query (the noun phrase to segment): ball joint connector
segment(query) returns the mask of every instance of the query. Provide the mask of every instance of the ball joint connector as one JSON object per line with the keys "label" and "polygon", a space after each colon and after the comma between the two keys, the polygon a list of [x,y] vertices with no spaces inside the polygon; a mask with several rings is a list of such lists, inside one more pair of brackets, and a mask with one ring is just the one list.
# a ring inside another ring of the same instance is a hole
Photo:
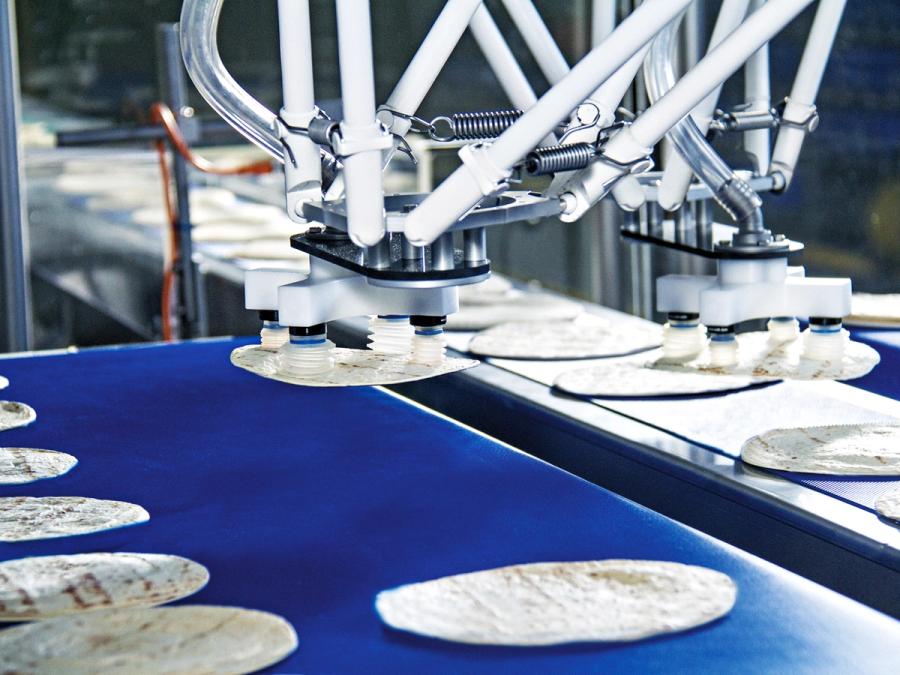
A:
{"label": "ball joint connector", "polygon": [[733,326],[711,326],[707,327],[707,331],[710,337],[709,344],[710,365],[717,367],[726,367],[738,364],[738,344],[735,333],[735,327]]}
{"label": "ball joint connector", "polygon": [[693,313],[668,313],[668,320],[663,329],[662,353],[665,359],[675,361],[688,361],[699,355],[706,348],[707,339],[706,327],[699,323],[699,314]]}
{"label": "ball joint connector", "polygon": [[278,323],[278,312],[274,310],[259,311],[260,318],[263,322],[263,326],[260,332],[260,348],[267,351],[278,351],[289,339],[289,328]]}
{"label": "ball joint connector", "polygon": [[369,349],[378,353],[407,357],[411,354],[414,329],[409,320],[409,316],[401,315],[379,315],[370,317],[369,324]]}
{"label": "ball joint connector", "polygon": [[795,317],[772,317],[767,323],[767,328],[769,336],[769,341],[774,344],[782,344],[790,342],[800,336],[799,323]]}
{"label": "ball joint connector", "polygon": [[842,322],[841,318],[815,317],[810,317],[808,330],[804,332],[803,357],[807,359],[835,363],[839,363],[843,360],[844,349],[850,334],[842,328]]}
{"label": "ball joint connector", "polygon": [[446,316],[411,316],[410,322],[414,329],[410,359],[410,362],[430,366],[439,365],[445,361],[446,341],[443,327],[446,323]]}
{"label": "ball joint connector", "polygon": [[325,323],[310,327],[289,327],[290,340],[279,349],[278,362],[278,369],[284,373],[297,376],[317,375],[329,372],[334,368],[334,343],[327,339]]}

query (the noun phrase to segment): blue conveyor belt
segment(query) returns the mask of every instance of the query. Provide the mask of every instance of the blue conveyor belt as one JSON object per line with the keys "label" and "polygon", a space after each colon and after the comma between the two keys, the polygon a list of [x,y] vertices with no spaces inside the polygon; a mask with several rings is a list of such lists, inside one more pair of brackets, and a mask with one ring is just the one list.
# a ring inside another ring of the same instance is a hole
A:
{"label": "blue conveyor belt", "polygon": [[[309,389],[258,378],[229,364],[228,355],[238,342],[216,341],[169,346],[95,350],[72,355],[0,360],[0,370],[12,383],[2,396],[31,404],[39,414],[34,426],[0,433],[3,445],[46,447],[72,452],[81,462],[66,476],[29,485],[2,487],[0,495],[76,495],[135,501],[152,514],[148,524],[80,537],[0,545],[0,558],[107,550],[165,552],[187,556],[210,567],[211,583],[187,602],[241,605],[280,613],[299,631],[300,649],[271,672],[337,673],[718,672],[887,672],[896,667],[900,644],[900,623],[823,588],[376,389]],[[740,597],[732,613],[718,623],[686,633],[632,644],[571,646],[534,649],[464,646],[417,638],[383,629],[371,606],[379,589],[448,574],[519,562],[610,557],[654,558],[704,565],[730,574],[740,586]]]}

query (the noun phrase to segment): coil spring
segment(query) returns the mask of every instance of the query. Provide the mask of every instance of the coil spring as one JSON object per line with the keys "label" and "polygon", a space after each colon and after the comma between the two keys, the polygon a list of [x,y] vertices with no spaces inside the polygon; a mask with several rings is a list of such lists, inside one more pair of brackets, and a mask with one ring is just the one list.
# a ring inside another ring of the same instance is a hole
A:
{"label": "coil spring", "polygon": [[527,155],[525,161],[525,168],[531,175],[544,175],[582,169],[588,166],[597,153],[595,146],[585,142],[536,149]]}
{"label": "coil spring", "polygon": [[[457,113],[448,117],[444,116],[433,119],[431,136],[433,140],[445,142],[464,140],[476,140],[494,138],[502,133],[521,117],[523,111],[517,110],[500,110],[465,113]],[[449,133],[441,135],[436,128],[439,123],[445,123],[449,128]]]}

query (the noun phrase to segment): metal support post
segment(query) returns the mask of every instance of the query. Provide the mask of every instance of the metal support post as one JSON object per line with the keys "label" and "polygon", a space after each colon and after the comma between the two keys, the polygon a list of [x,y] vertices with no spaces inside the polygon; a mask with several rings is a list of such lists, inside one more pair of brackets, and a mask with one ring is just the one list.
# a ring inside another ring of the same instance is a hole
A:
{"label": "metal support post", "polygon": [[0,285],[0,351],[23,351],[31,348],[31,306],[28,257],[28,245],[22,157],[19,144],[20,102],[14,0],[0,0]]}

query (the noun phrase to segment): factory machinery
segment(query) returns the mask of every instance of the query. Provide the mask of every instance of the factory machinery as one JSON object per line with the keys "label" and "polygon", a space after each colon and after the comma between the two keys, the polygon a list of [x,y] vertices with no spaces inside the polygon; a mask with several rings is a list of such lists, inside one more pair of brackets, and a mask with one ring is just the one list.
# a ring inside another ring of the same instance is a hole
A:
{"label": "factory machinery", "polygon": [[[715,276],[667,275],[657,280],[657,309],[667,314],[663,350],[672,359],[691,359],[707,348],[713,365],[737,363],[736,324],[752,319],[767,319],[771,338],[778,343],[798,337],[798,316],[810,322],[804,338],[804,358],[824,360],[840,358],[846,338],[840,322],[850,312],[851,280],[805,277],[803,268],[788,263],[803,245],[766,229],[758,191],[781,192],[789,188],[804,138],[817,127],[816,95],[845,4],[843,0],[820,0],[790,95],[778,106],[771,105],[766,44],[813,1],[723,0],[706,56],[677,78],[673,55],[679,23],[691,0],[647,0],[615,27],[609,15],[604,38],[570,70],[530,0],[505,0],[506,8],[552,87],[538,99],[485,5],[477,0],[448,0],[388,100],[376,105],[368,3],[338,0],[336,9],[344,119],[330,119],[315,105],[309,3],[293,0],[278,2],[284,105],[276,114],[252,98],[225,70],[216,48],[216,31],[223,0],[186,0],[181,14],[181,43],[188,72],[202,95],[228,123],[284,165],[287,213],[306,230],[292,237],[290,245],[311,255],[310,273],[258,268],[246,276],[246,307],[261,313],[263,347],[281,351],[281,368],[296,374],[326,373],[335,364],[326,324],[347,317],[371,315],[371,348],[433,366],[444,358],[443,323],[458,307],[458,287],[489,278],[485,232],[493,225],[549,216],[571,223],[609,194],[627,215],[624,236],[716,259]],[[416,113],[462,34],[469,27],[515,109],[450,113],[426,121]],[[439,142],[462,142],[459,167],[430,194],[384,195],[381,173],[397,152],[412,154],[406,136],[422,133]],[[735,222],[725,238],[707,216],[692,238],[679,237],[662,216],[689,201],[715,199]],[[740,133],[754,171],[734,171],[711,146],[708,135]],[[722,83],[743,66],[747,102],[728,112],[716,109]],[[641,69],[652,104],[636,116],[618,106]],[[675,148],[663,172],[653,171],[652,152],[664,138]],[[515,189],[525,175],[553,176],[542,193]]]}
{"label": "factory machinery", "polygon": [[[38,413],[33,425],[2,431],[5,447],[65,449],[79,460],[71,473],[32,484],[0,486],[0,496],[77,495],[138,503],[151,517],[141,524],[87,535],[2,544],[0,560],[101,551],[168,552],[207,565],[211,578],[190,603],[246,607],[277,613],[295,627],[300,648],[266,672],[741,672],[890,672],[900,639],[900,616],[900,530],[875,516],[870,499],[891,481],[805,475],[745,466],[730,449],[745,417],[759,417],[768,429],[818,406],[828,388],[838,418],[857,403],[898,418],[896,368],[900,368],[900,333],[888,329],[876,337],[883,364],[864,382],[779,382],[714,397],[601,401],[557,395],[546,374],[568,362],[490,360],[465,372],[388,387],[292,387],[228,366],[229,356],[248,347],[276,363],[286,380],[322,384],[341,355],[328,338],[348,345],[363,334],[359,317],[369,317],[369,357],[432,375],[445,357],[444,320],[458,310],[460,286],[489,278],[485,236],[492,225],[551,216],[570,222],[606,196],[624,212],[623,238],[716,260],[715,276],[668,275],[657,280],[658,308],[668,315],[663,350],[676,361],[704,352],[721,365],[738,360],[734,328],[748,319],[767,319],[771,341],[796,340],[805,318],[804,357],[827,362],[848,344],[841,320],[850,313],[850,279],[811,279],[789,263],[802,246],[765,228],[758,193],[788,189],[805,136],[816,128],[815,97],[845,2],[819,0],[797,78],[783,106],[770,103],[766,43],[814,0],[723,0],[708,55],[677,77],[672,52],[689,0],[646,0],[616,25],[612,2],[594,2],[594,49],[570,70],[530,0],[503,0],[551,87],[538,99],[484,4],[473,0],[448,0],[387,102],[376,105],[369,10],[391,11],[391,3],[336,0],[344,112],[330,119],[315,106],[309,0],[278,0],[285,106],[275,114],[250,97],[225,70],[215,45],[222,0],[186,0],[178,34],[187,70],[201,93],[229,124],[284,165],[286,209],[297,226],[289,245],[309,254],[309,272],[258,268],[246,273],[246,305],[264,321],[260,338],[219,338],[0,357],[5,396],[29,404]],[[528,648],[444,642],[385,628],[372,604],[384,589],[458,573],[526,562],[608,560],[677,561],[727,573],[739,590],[730,614],[694,630],[628,643],[580,643]],[[418,108],[466,28],[470,28],[515,109],[444,113],[426,120]],[[384,194],[382,171],[397,153],[414,153],[413,133],[458,149],[462,164],[430,194]],[[740,134],[755,169],[734,172],[709,145],[713,134]],[[735,110],[717,111],[721,83],[745,65],[746,103]],[[641,112],[619,108],[634,79],[644,80],[651,104]],[[712,427],[701,439],[653,416],[661,413]],[[651,171],[654,149],[665,137],[673,148],[663,171]],[[697,228],[682,228],[666,213],[696,211]],[[734,219],[732,225],[711,222],[712,198]],[[516,189],[531,175],[543,176],[544,191]],[[592,306],[611,322],[644,321]]]}

